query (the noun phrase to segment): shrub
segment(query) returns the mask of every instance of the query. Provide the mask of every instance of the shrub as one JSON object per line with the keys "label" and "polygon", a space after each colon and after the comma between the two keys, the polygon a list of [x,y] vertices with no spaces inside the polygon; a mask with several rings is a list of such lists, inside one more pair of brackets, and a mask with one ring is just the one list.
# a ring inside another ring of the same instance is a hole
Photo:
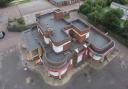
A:
{"label": "shrub", "polygon": [[8,5],[9,3],[13,1],[14,0],[0,0],[0,7],[4,7]]}
{"label": "shrub", "polygon": [[29,27],[25,25],[25,23],[23,19],[24,18],[19,18],[12,20],[8,21],[8,31],[15,32],[21,32],[27,30]]}
{"label": "shrub", "polygon": [[20,18],[16,19],[19,24],[25,24],[24,19],[23,18]]}
{"label": "shrub", "polygon": [[28,29],[28,27],[24,25],[8,25],[8,31],[15,32],[20,32],[24,31]]}

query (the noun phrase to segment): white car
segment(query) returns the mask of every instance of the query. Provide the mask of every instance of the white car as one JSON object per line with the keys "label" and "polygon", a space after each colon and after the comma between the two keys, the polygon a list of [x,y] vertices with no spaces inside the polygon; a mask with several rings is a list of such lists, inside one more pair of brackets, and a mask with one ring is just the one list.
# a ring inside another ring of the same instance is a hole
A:
{"label": "white car", "polygon": [[1,31],[0,32],[0,39],[3,39],[5,35],[5,32]]}

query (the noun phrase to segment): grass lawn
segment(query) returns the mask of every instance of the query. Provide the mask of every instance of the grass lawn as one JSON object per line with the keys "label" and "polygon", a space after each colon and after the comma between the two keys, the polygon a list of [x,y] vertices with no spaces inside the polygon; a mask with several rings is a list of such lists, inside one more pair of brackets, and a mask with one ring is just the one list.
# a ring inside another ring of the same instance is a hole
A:
{"label": "grass lawn", "polygon": [[26,3],[32,1],[30,0],[15,0],[11,3],[17,4],[21,4]]}

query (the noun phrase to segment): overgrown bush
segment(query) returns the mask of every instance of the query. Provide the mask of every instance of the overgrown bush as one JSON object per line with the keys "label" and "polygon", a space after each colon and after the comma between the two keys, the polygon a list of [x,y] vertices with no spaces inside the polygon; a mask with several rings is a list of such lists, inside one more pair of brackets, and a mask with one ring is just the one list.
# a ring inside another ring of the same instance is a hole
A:
{"label": "overgrown bush", "polygon": [[28,26],[26,26],[23,18],[16,18],[18,19],[10,20],[8,22],[8,31],[15,32],[20,32],[24,31],[28,29]]}
{"label": "overgrown bush", "polygon": [[4,7],[6,6],[11,2],[15,0],[13,0],[0,0],[0,7]]}
{"label": "overgrown bush", "polygon": [[18,18],[16,19],[17,23],[22,24],[24,25],[25,23],[23,18]]}

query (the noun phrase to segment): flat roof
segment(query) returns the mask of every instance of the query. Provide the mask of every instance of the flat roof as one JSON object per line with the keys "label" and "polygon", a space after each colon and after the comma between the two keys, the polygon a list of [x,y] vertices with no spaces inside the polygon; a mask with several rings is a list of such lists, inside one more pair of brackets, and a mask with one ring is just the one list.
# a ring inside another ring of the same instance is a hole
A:
{"label": "flat roof", "polygon": [[78,41],[73,41],[72,40],[70,49],[73,50],[77,49],[78,47],[78,49],[83,48],[83,44],[81,43],[76,42]]}
{"label": "flat roof", "polygon": [[[89,33],[89,39],[88,37],[87,41],[96,47],[101,49],[105,47],[107,45],[109,45],[107,44],[111,41],[108,39],[111,39],[105,36],[104,37],[101,31],[97,31],[100,29],[98,29],[92,25],[88,22],[84,20],[82,20],[83,23],[89,25],[87,26],[91,26]],[[80,18],[80,20],[81,20],[81,19]]]}
{"label": "flat roof", "polygon": [[[70,25],[71,24],[76,27],[81,31],[83,31],[85,30],[85,28],[89,27],[89,24],[85,22],[87,21],[81,21],[81,19],[76,19],[74,20],[70,23],[69,23],[62,19],[63,20],[55,20],[52,13],[48,13],[50,14],[46,14],[39,17],[39,21],[41,25],[42,24],[43,27],[44,25],[48,27],[53,29],[54,36],[53,34],[52,38],[56,41],[59,41],[64,39],[68,37],[67,34],[65,34],[62,30],[66,25]],[[89,42],[90,43],[97,47],[98,48],[103,48],[109,43],[109,39],[108,41],[107,37],[104,36],[95,30],[95,28],[92,28],[89,33],[90,33],[88,40]],[[73,46],[74,44],[77,48],[78,47],[81,45],[83,44],[78,44],[78,46],[76,42],[75,45],[73,42]]]}
{"label": "flat roof", "polygon": [[[53,40],[54,39],[56,41],[61,41],[69,37],[68,36],[68,35],[63,32],[62,29],[64,29],[65,26],[69,24],[64,20],[63,19],[61,20],[55,20],[52,13],[48,13],[50,14],[46,14],[39,17],[39,22],[43,27],[44,25],[48,28],[51,28],[53,31],[53,35],[51,36]],[[45,30],[47,29],[42,29]]]}
{"label": "flat roof", "polygon": [[97,32],[93,27],[90,31],[90,34],[88,39],[89,43],[93,44],[94,45],[98,48],[102,48],[101,49],[105,47],[110,41],[101,34]]}
{"label": "flat roof", "polygon": [[[39,46],[37,39],[36,41],[37,37],[35,34],[35,30],[28,29],[30,30],[27,30],[23,32],[22,33],[21,35],[24,41],[25,41],[25,45],[27,46],[27,50],[30,51],[31,51],[40,47],[40,44]],[[34,29],[35,29],[35,28],[34,27]]]}
{"label": "flat roof", "polygon": [[44,45],[45,49],[47,58],[47,60],[51,61],[49,62],[58,63],[64,61],[67,55],[66,55],[63,53],[56,54],[52,49],[52,48],[48,46],[45,44]]}
{"label": "flat roof", "polygon": [[79,19],[75,19],[77,20],[72,21],[71,24],[76,27],[79,28],[80,31],[84,31],[86,27],[87,28],[90,27]]}
{"label": "flat roof", "polygon": [[24,36],[25,42],[27,45],[27,50],[28,48],[30,52],[31,51],[38,48],[42,46],[45,48],[46,53],[46,57],[47,57],[49,61],[56,63],[66,60],[64,59],[70,54],[66,54],[67,52],[70,53],[67,51],[63,53],[56,54],[52,49],[52,47],[51,47],[48,45],[47,45],[43,42],[43,38],[40,36],[39,35],[37,28],[38,27],[33,27],[30,31],[30,29],[26,31],[25,30],[22,34],[23,38]]}

